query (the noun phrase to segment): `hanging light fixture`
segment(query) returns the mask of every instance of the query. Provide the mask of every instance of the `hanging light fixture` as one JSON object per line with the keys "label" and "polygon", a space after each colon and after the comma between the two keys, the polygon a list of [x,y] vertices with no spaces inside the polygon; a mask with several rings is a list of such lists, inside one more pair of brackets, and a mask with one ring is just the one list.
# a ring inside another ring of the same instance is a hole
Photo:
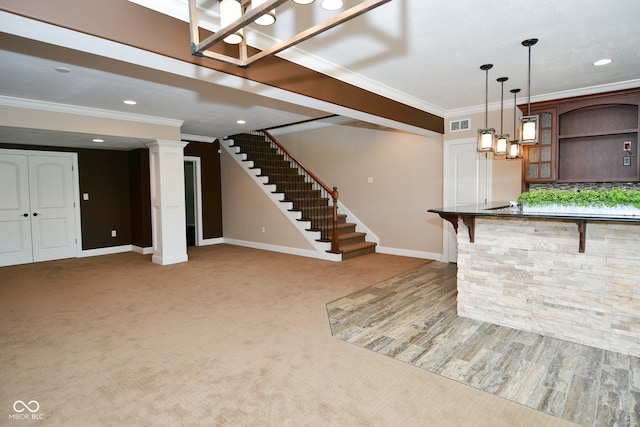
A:
{"label": "hanging light fixture", "polygon": [[531,115],[531,110],[530,106],[531,96],[531,47],[537,43],[539,39],[533,38],[522,41],[522,45],[528,48],[528,106],[527,115],[521,117],[522,131],[520,143],[523,145],[532,145],[538,143],[539,121],[539,115]]}
{"label": "hanging light fixture", "polygon": [[515,159],[523,157],[522,152],[522,147],[518,139],[517,135],[516,118],[517,102],[516,98],[521,89],[512,89],[510,92],[514,94],[513,124],[513,140],[508,141],[508,146],[506,156],[507,159]]}
{"label": "hanging light fixture", "polygon": [[[221,27],[223,28],[236,21],[242,17],[242,7],[240,1],[236,0],[220,0],[220,15]],[[229,44],[238,44],[242,42],[244,38],[241,30],[239,30],[234,33],[229,35],[222,40]]]}
{"label": "hanging light fixture", "polygon": [[495,144],[493,150],[495,155],[500,155],[507,154],[507,147],[509,139],[509,135],[503,132],[503,116],[504,86],[504,82],[508,80],[508,77],[501,77],[496,80],[501,83],[501,112],[500,131],[500,135],[493,139]]}
{"label": "hanging light fixture", "polygon": [[314,2],[314,0],[293,0],[294,3],[301,4],[310,4]]}
{"label": "hanging light fixture", "polygon": [[[276,20],[275,9],[272,10],[257,18],[254,22],[259,25],[264,26],[268,26],[274,24]],[[251,5],[252,9],[257,7],[263,4],[267,0],[251,0]]]}
{"label": "hanging light fixture", "polygon": [[487,152],[492,150],[494,145],[495,129],[492,128],[488,128],[488,72],[493,66],[493,64],[485,64],[479,68],[485,72],[485,129],[478,129],[477,151],[482,152]]}
{"label": "hanging light fixture", "polygon": [[337,10],[343,7],[343,3],[344,4],[342,0],[323,0],[321,4],[321,7],[326,10]]}

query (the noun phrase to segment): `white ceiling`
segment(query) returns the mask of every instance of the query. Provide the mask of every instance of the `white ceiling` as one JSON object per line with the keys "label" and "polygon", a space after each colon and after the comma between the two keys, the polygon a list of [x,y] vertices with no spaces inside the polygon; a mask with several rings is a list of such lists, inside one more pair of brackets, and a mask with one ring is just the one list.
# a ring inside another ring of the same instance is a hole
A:
{"label": "white ceiling", "polygon": [[[531,95],[533,101],[640,86],[640,0],[540,0],[536,2],[516,0],[393,0],[356,19],[284,52],[280,56],[396,100],[444,117],[484,110],[485,94],[483,64],[494,63],[490,73],[489,102],[494,105],[500,101],[500,86],[495,79],[506,75],[505,92],[515,87],[522,88],[521,97],[526,95],[527,49],[520,44],[522,40],[535,37],[541,40],[532,49]],[[388,121],[213,72],[187,69],[176,61],[150,54],[134,56],[131,48],[112,43],[99,47],[89,37],[0,12],[0,85],[0,97],[22,98],[141,116],[182,120],[182,134],[216,137],[252,129],[266,128],[336,114],[393,126]],[[325,17],[317,4],[309,6],[286,4],[278,13],[277,33],[262,32],[277,38],[287,37],[293,22],[308,22]],[[186,20],[186,0],[157,0],[154,7]],[[23,143],[33,136],[23,130],[0,128],[0,141]],[[105,142],[104,148],[126,149],[146,142],[124,139]],[[68,133],[48,138],[59,145],[74,139]],[[611,58],[613,63],[597,68],[591,64],[600,58]],[[131,98],[139,101],[135,107],[124,105],[122,100]],[[254,35],[247,38],[260,47],[264,39]],[[86,135],[79,135],[72,143],[83,145]],[[72,71],[65,74],[54,71],[60,65]],[[236,119],[246,119],[247,125],[237,125]],[[347,6],[360,2],[346,1]],[[202,0],[208,5],[218,2]]]}

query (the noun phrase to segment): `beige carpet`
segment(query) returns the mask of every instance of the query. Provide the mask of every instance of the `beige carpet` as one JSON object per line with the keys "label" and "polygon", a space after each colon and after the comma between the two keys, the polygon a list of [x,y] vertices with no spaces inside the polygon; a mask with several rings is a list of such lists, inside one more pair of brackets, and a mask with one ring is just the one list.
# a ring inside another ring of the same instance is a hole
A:
{"label": "beige carpet", "polygon": [[[378,254],[335,263],[222,245],[189,250],[189,263],[163,267],[152,264],[149,257],[131,253],[0,268],[0,425],[93,426],[544,426],[570,425],[564,421],[332,338],[324,304],[422,264],[426,261]],[[20,413],[37,417],[41,420],[18,420]]]}

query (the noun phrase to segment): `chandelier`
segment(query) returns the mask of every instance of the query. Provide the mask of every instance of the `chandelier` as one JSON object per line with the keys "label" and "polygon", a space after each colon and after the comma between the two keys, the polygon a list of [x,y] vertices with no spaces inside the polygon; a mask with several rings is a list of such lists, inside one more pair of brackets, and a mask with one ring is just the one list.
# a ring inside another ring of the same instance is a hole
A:
{"label": "chandelier", "polygon": [[[253,23],[260,25],[270,25],[276,23],[276,8],[290,0],[220,0],[220,30],[201,41],[199,31],[198,7],[195,0],[188,0],[189,6],[189,21],[191,40],[191,53],[196,56],[205,57],[241,67],[247,67],[262,59],[274,55],[367,12],[392,0],[365,0],[354,6],[338,13],[334,16],[322,22],[304,30],[285,40],[281,41],[266,49],[250,55],[244,34],[244,29]],[[238,46],[238,55],[232,56],[211,50],[212,47],[222,41]],[[322,0],[321,7],[326,10],[340,10],[343,6],[342,0]],[[295,3],[303,5],[313,3],[314,0],[291,0]]]}

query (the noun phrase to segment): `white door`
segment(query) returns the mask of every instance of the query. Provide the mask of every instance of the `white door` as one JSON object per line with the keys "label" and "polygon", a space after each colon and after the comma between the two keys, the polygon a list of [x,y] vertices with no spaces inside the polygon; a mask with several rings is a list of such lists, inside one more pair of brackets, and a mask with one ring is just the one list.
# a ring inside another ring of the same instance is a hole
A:
{"label": "white door", "polygon": [[31,209],[32,215],[31,224],[33,248],[33,259],[35,262],[73,257],[76,255],[75,216],[72,169],[72,160],[67,157],[29,156],[29,176]]}
{"label": "white door", "polygon": [[0,209],[0,266],[19,264],[32,262],[31,219],[31,211],[29,203],[28,166],[28,157],[21,155],[1,155],[0,160]]}
{"label": "white door", "polygon": [[0,231],[0,265],[9,265],[73,257],[76,256],[76,215],[72,158],[68,156],[24,155],[1,154],[0,159],[0,179],[6,183],[0,191]]}
{"label": "white door", "polygon": [[[486,153],[477,153],[477,145],[475,140],[468,140],[448,143],[445,149],[445,207],[450,207],[488,203],[491,197],[490,190],[490,162]],[[450,224],[445,222],[446,243],[445,259],[450,262],[457,262],[457,244],[455,231]]]}

